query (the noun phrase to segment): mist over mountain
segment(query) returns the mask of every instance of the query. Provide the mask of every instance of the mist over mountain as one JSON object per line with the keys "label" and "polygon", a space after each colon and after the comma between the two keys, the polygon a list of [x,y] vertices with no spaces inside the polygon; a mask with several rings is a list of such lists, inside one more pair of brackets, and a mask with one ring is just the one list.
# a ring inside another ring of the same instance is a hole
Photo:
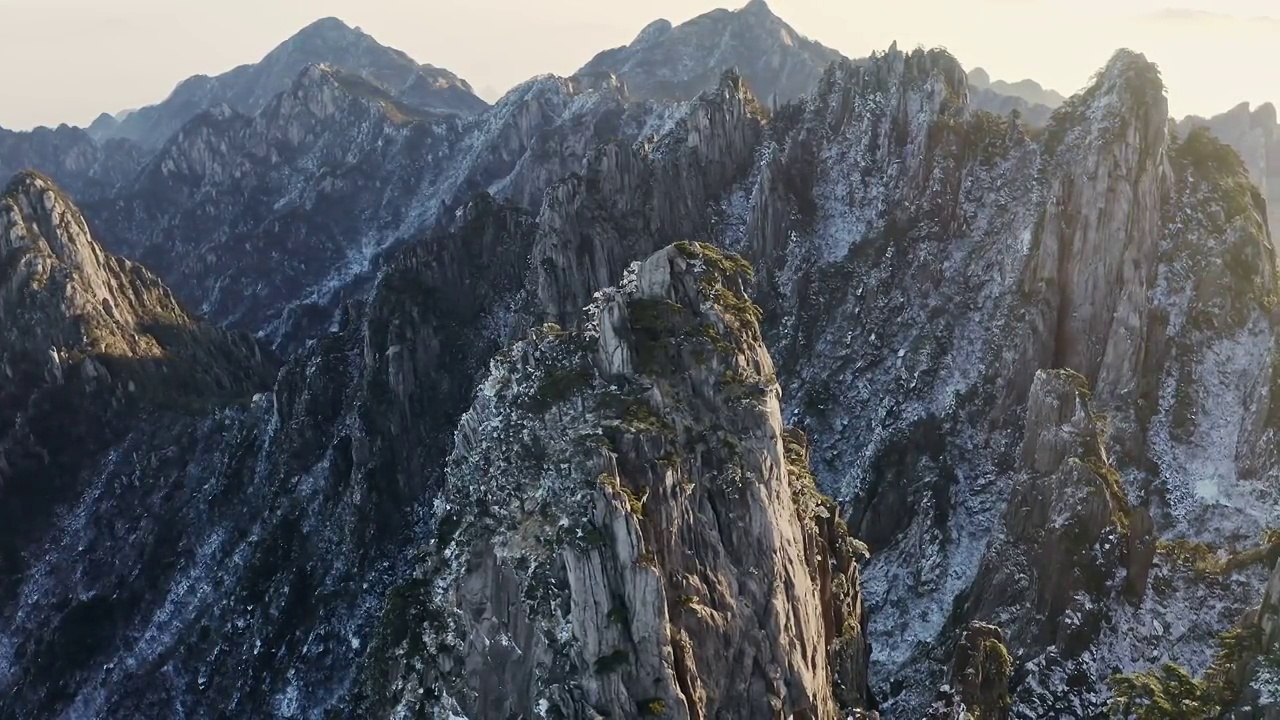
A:
{"label": "mist over mountain", "polygon": [[1119,49],[1086,89],[1067,99],[1031,81],[1000,83],[942,50],[890,48],[856,60],[805,39],[758,0],[682,23],[653,22],[629,46],[603,51],[574,76],[535,75],[489,106],[453,73],[418,62],[333,19],[317,21],[254,64],[182,83],[166,101],[91,126],[1,133],[0,301],[0,717],[135,718],[930,718],[1280,718],[1280,316],[1275,243],[1276,109],[1243,105],[1215,118],[1171,119],[1160,70],[1138,51]]}

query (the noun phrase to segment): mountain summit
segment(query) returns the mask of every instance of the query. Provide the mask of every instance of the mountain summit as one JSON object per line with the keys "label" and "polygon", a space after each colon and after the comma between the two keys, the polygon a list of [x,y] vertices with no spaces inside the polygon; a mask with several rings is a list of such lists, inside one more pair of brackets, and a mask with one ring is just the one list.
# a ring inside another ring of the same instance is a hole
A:
{"label": "mountain summit", "polygon": [[255,114],[275,96],[289,88],[296,77],[309,65],[327,65],[378,85],[403,104],[424,110],[447,111],[470,116],[487,108],[487,104],[475,95],[468,83],[447,70],[419,64],[403,52],[380,44],[372,37],[334,18],[325,18],[310,24],[273,50],[258,63],[241,66],[215,77],[197,75],[179,84],[164,102],[143,108],[120,119],[118,125],[96,122],[97,138],[125,137],[151,148],[157,148],[190,119],[204,110],[224,104],[241,113]]}
{"label": "mountain summit", "polygon": [[804,37],[774,13],[764,0],[754,0],[736,11],[717,9],[675,27],[668,20],[658,20],[645,27],[630,45],[602,52],[580,70],[580,74],[610,72],[625,81],[632,96],[641,99],[687,100],[716,85],[723,70],[736,67],[755,95],[765,101],[789,101],[811,91],[827,66],[841,57],[840,53]]}

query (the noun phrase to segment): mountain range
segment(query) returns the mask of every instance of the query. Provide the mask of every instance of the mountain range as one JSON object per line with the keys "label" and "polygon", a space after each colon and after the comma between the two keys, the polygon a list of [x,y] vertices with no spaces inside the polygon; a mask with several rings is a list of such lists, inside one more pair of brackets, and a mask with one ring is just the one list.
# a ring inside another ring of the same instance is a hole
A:
{"label": "mountain range", "polygon": [[165,102],[79,128],[0,134],[0,291],[0,718],[566,718],[1280,718],[1280,646],[1280,292],[1273,239],[1275,108],[1242,106],[1213,119],[1171,119],[1159,70],[1140,53],[1120,49],[1086,89],[1067,99],[1030,82],[997,83],[942,50],[889,50],[854,60],[806,39],[758,0],[683,23],[653,22],[628,46],[601,52],[573,77],[537,76],[488,106],[451,72],[418,63],[333,19],[316,22],[254,65],[181,84]]}

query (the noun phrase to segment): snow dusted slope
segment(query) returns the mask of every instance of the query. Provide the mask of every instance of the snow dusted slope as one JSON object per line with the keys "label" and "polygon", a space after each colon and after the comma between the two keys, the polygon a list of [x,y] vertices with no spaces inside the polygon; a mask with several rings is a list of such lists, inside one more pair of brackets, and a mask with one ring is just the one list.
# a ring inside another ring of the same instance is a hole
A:
{"label": "snow dusted slope", "polygon": [[[1204,135],[1180,137],[1171,130],[1159,74],[1141,55],[1120,51],[1089,89],[1064,104],[1043,132],[970,108],[964,71],[947,53],[891,50],[862,65],[836,64],[813,96],[770,117],[751,168],[721,193],[708,225],[721,243],[749,254],[757,268],[767,336],[788,398],[787,417],[810,434],[818,477],[846,505],[852,531],[875,553],[865,575],[877,688],[892,717],[918,717],[945,679],[950,643],[972,619],[1002,624],[1018,667],[1015,691],[1019,716],[1088,716],[1104,707],[1109,674],[1175,660],[1200,672],[1212,654],[1214,639],[1258,599],[1268,550],[1246,553],[1249,562],[1225,561],[1232,553],[1255,546],[1275,518],[1273,443],[1274,268],[1260,200],[1234,152]],[[1036,377],[1053,368],[1077,377],[1098,424],[1070,432],[1101,437],[1032,471],[1023,451],[1030,402],[1046,402]],[[1226,564],[1224,582],[1194,582],[1180,571],[1177,559],[1186,542],[1202,542]],[[630,225],[597,213],[592,256],[626,259]],[[1030,542],[1024,515],[1086,528],[1084,535]],[[985,571],[1009,543],[1028,555],[999,579]],[[577,273],[553,255],[538,261],[544,274]],[[541,297],[552,318],[564,307],[555,293]],[[1067,581],[1076,573],[1096,579],[1083,587]],[[1008,607],[986,601],[993,596],[1013,599]]]}
{"label": "snow dusted slope", "polygon": [[1273,231],[1280,227],[1280,126],[1275,105],[1269,102],[1252,109],[1248,103],[1242,103],[1229,111],[1211,118],[1188,117],[1179,122],[1179,130],[1185,134],[1197,127],[1207,127],[1220,139],[1235,148],[1244,160],[1253,181],[1260,189],[1268,202],[1269,224]]}
{"label": "snow dusted slope", "polygon": [[400,104],[378,88],[327,66],[313,66],[254,117],[222,107],[206,112],[186,125],[155,157],[125,192],[86,208],[103,237],[116,250],[150,265],[184,298],[212,319],[256,332],[266,331],[271,340],[291,348],[327,327],[342,299],[364,293],[376,275],[380,255],[393,246],[428,233],[476,193],[489,191],[524,202],[539,202],[545,185],[577,169],[586,151],[603,139],[636,139],[658,109],[648,104],[628,104],[615,83],[541,76],[515,89],[489,111],[473,118],[419,111]]}
{"label": "snow dusted slope", "polygon": [[225,105],[242,114],[254,114],[263,108],[278,94],[288,89],[295,77],[309,65],[328,64],[376,85],[405,105],[419,109],[470,115],[483,111],[488,105],[476,96],[468,83],[448,71],[428,65],[420,65],[402,52],[379,44],[375,39],[335,18],[325,18],[308,26],[276,48],[258,63],[241,66],[216,77],[195,76],[179,84],[165,101],[130,112],[113,124],[99,124],[95,139],[125,138],[151,149],[157,149],[190,119],[211,108]]}
{"label": "snow dusted slope", "polygon": [[[1272,616],[1249,615],[1280,552],[1276,398],[1277,284],[1264,204],[1239,156],[1207,134],[1177,131],[1155,66],[1124,50],[1040,129],[975,109],[963,69],[947,52],[893,49],[863,63],[835,62],[801,101],[770,110],[731,72],[688,103],[629,102],[615,77],[535,78],[474,119],[418,111],[364,80],[316,65],[253,117],[220,107],[195,118],[146,168],[134,195],[93,205],[108,236],[151,256],[213,315],[269,332],[296,353],[270,393],[250,400],[196,392],[192,407],[140,406],[97,444],[64,454],[86,473],[61,475],[67,498],[9,547],[33,563],[7,578],[0,662],[0,699],[21,716],[49,707],[78,716],[344,713],[386,718],[411,705],[430,715],[549,712],[552,703],[589,718],[596,700],[623,715],[669,708],[745,715],[718,685],[740,667],[719,664],[744,648],[769,658],[744,695],[797,711],[810,699],[818,717],[879,706],[890,718],[955,717],[967,702],[1018,718],[1098,716],[1108,700],[1107,677],[1174,661],[1199,674],[1216,663],[1214,637],[1238,622],[1275,647]],[[824,544],[793,529],[783,500],[758,513],[716,494],[725,474],[772,498],[779,475],[808,479],[792,459],[804,456],[872,557],[860,566],[861,586],[819,596],[843,614],[820,622],[801,598],[762,636],[719,632],[741,621],[735,588],[823,587],[821,553],[846,531],[822,517]],[[574,550],[563,484],[590,490],[620,547],[636,549],[633,498],[570,462],[580,430],[618,423],[632,428],[609,442],[621,477],[654,479],[657,517],[710,517],[652,556]],[[758,307],[657,262],[642,273],[630,264],[687,239],[708,239],[750,258]],[[740,527],[804,541],[763,566],[707,556],[685,565],[681,547],[701,553]],[[702,320],[747,327],[752,359],[715,378],[705,373],[730,351]],[[29,376],[61,388],[24,332],[12,332],[1,349],[26,348]],[[629,639],[610,617],[614,592],[645,612]],[[597,336],[609,338],[598,378],[570,365]],[[454,554],[409,556],[433,529]],[[534,558],[560,575],[515,586]],[[43,264],[0,263],[21,287]],[[738,410],[759,414],[761,391],[777,421],[738,423]],[[666,635],[670,619],[723,654]],[[78,427],[58,404],[42,430]],[[119,307],[81,302],[87,317],[114,319]],[[993,671],[995,687],[966,686],[971,668]],[[197,252],[166,253],[173,238],[202,238]],[[1241,682],[1267,676],[1237,651]],[[667,424],[681,429],[678,457],[664,452]],[[536,214],[503,206],[492,194],[541,205]],[[339,299],[366,291],[325,332]],[[806,432],[806,442],[777,442],[787,424]],[[742,568],[763,568],[777,583],[737,577]],[[62,224],[23,222],[57,241]],[[671,287],[713,292],[716,308]],[[108,386],[127,398],[129,385],[112,371]],[[443,489],[445,514],[422,515]],[[785,404],[770,405],[771,367]],[[640,367],[659,357],[675,374]],[[30,403],[6,400],[11,418]]]}
{"label": "snow dusted slope", "polygon": [[[1274,270],[1260,202],[1234,152],[1204,137],[1172,137],[1158,75],[1141,56],[1120,52],[1088,91],[1068,102],[1036,141],[1013,123],[967,110],[960,68],[944,55],[888,53],[863,70],[845,68],[832,73],[759,179],[753,206],[769,196],[770,178],[813,163],[798,197],[809,216],[747,240],[781,259],[773,281],[781,316],[774,343],[795,416],[814,439],[819,473],[851,507],[853,529],[877,553],[866,577],[878,667],[896,715],[912,716],[938,683],[922,672],[967,618],[1003,622],[1019,660],[1048,673],[1044,656],[1078,662],[1071,697],[1054,694],[1064,676],[1043,677],[1044,693],[1022,687],[1028,713],[1094,713],[1105,695],[1100,683],[1110,672],[1170,658],[1202,670],[1211,642],[1256,595],[1229,593],[1216,598],[1231,607],[1188,623],[1187,608],[1207,605],[1199,589],[1181,597],[1124,598],[1110,591],[1078,601],[1095,607],[1090,638],[1069,640],[1038,625],[1021,632],[1014,618],[1030,612],[1069,613],[1068,599],[991,616],[974,593],[993,591],[977,572],[995,528],[1028,509],[1007,504],[1019,478],[1023,414],[1036,370],[1060,367],[1081,373],[1106,424],[1103,443],[1134,508],[1149,508],[1158,538],[1195,536],[1225,548],[1256,540],[1278,505],[1266,490],[1278,469],[1270,456]],[[1143,559],[1155,542],[1144,519],[1126,517],[1120,541],[1130,543],[1105,573],[1145,578]],[[1125,625],[1130,606],[1166,608],[1158,624],[1187,636],[1172,646]],[[1045,555],[1016,582],[1050,583]],[[754,217],[781,212],[753,209],[747,227],[768,227]]]}
{"label": "snow dusted slope", "polygon": [[[217,352],[227,337],[211,327],[149,328],[155,339],[126,325],[117,344],[155,353],[155,344],[187,342],[202,354],[175,352],[136,372],[112,345],[107,355],[68,348],[54,359],[59,377],[38,388],[24,375],[48,367],[48,346],[33,339],[61,328],[53,311],[35,327],[9,324],[0,357],[12,373],[39,390],[27,426],[0,426],[0,499],[4,499],[4,576],[0,594],[0,717],[360,717],[345,708],[354,675],[373,635],[387,592],[415,541],[415,520],[438,486],[453,430],[492,354],[506,338],[500,322],[521,291],[532,235],[532,217],[521,211],[479,198],[460,213],[458,230],[398,252],[368,303],[350,307],[337,326],[289,361],[274,382],[262,374],[242,383],[237,375],[258,369],[252,360]],[[58,285],[31,283],[29,297],[54,307],[62,299]],[[39,447],[21,437],[26,428],[56,462],[33,466]],[[135,267],[136,286],[159,293],[163,286]],[[98,413],[114,397],[131,398],[127,412]],[[7,423],[16,400],[6,388],[0,399]],[[9,231],[7,197],[0,205],[0,238]],[[87,313],[66,322],[105,321],[108,316]],[[116,312],[128,319],[135,308],[116,299]],[[56,514],[39,503],[60,500]],[[155,301],[147,320],[167,306]],[[57,203],[60,218],[74,210]],[[58,235],[47,235],[59,255]]]}

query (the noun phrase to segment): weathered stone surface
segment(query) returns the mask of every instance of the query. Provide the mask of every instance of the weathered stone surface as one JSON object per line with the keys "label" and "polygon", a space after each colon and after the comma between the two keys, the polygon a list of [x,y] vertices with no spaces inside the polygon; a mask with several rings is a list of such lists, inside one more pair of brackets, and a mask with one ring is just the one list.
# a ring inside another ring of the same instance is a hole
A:
{"label": "weathered stone surface", "polygon": [[40,127],[28,132],[15,132],[0,128],[0,178],[8,179],[23,170],[36,170],[51,178],[79,202],[109,195],[128,182],[145,162],[146,154],[141,147],[127,140],[117,140],[99,143],[84,130],[63,125],[53,129]]}
{"label": "weathered stone surface", "polygon": [[351,28],[335,18],[326,18],[311,24],[283,43],[257,63],[244,65],[218,76],[195,76],[178,85],[164,102],[130,112],[115,124],[98,125],[97,139],[126,138],[153,150],[161,147],[187,122],[210,108],[225,105],[238,113],[252,115],[266,107],[276,95],[287,90],[298,74],[311,65],[325,64],[373,83],[398,102],[418,110],[439,111],[468,115],[484,112],[488,105],[473,93],[470,84],[446,70],[428,65],[420,65],[402,52],[382,45],[360,30]]}
{"label": "weathered stone surface", "polygon": [[[436,517],[438,534],[406,596],[403,616],[390,615],[367,673],[366,712],[372,716],[456,711],[472,717],[547,714],[562,717],[840,717],[871,704],[857,567],[859,544],[847,534],[834,506],[813,487],[803,436],[783,430],[771,362],[761,343],[755,310],[743,292],[741,261],[705,246],[685,245],[660,250],[628,273],[619,289],[603,291],[578,333],[545,327],[500,356],[460,431]],[[622,318],[631,332],[604,334],[601,324]],[[634,357],[634,373],[609,358]]]}
{"label": "weathered stone surface", "polygon": [[705,237],[711,228],[713,203],[749,170],[764,121],[760,108],[738,75],[726,72],[717,88],[699,96],[666,134],[633,147],[614,142],[598,148],[587,157],[582,175],[574,175],[548,189],[539,220],[539,238],[534,252],[535,290],[546,317],[566,326],[575,324],[596,290],[616,282],[625,266],[635,259],[684,237]]}

